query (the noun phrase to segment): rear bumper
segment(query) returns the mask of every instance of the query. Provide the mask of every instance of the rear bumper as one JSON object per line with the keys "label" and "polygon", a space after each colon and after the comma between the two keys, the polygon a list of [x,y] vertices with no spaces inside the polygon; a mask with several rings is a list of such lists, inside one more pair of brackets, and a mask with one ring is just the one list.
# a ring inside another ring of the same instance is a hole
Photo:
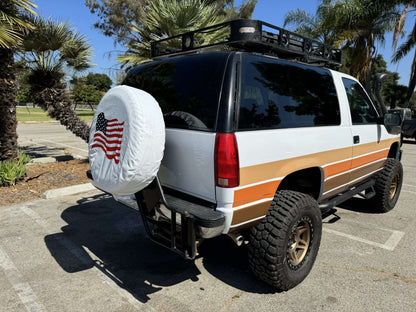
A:
{"label": "rear bumper", "polygon": [[[172,222],[172,210],[176,215],[175,219],[176,227],[180,228],[180,216],[188,215],[194,219],[194,222],[197,238],[211,238],[221,234],[225,226],[225,216],[221,213],[212,209],[212,208],[199,205],[183,199],[166,194],[164,194],[168,206],[162,203],[158,203],[159,207],[154,207],[155,211],[153,219],[162,222]],[[116,201],[120,202],[126,206],[131,208],[140,212],[140,208],[135,196],[131,195],[132,196],[120,196],[114,197]]]}
{"label": "rear bumper", "polygon": [[[188,259],[192,259],[196,256],[197,240],[203,238],[211,238],[222,234],[226,223],[226,218],[224,214],[209,207],[180,198],[170,194],[165,194],[157,178],[149,186],[133,195],[127,196],[112,196],[119,202],[137,211],[141,214],[145,229],[150,238],[157,243],[178,253]],[[86,175],[93,181],[93,178],[89,170]]]}

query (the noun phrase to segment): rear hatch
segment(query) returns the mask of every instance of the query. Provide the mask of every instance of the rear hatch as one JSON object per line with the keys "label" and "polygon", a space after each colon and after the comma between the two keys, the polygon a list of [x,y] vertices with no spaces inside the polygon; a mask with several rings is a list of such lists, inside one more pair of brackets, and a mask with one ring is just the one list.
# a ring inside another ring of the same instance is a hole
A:
{"label": "rear hatch", "polygon": [[123,84],[144,90],[152,95],[158,102],[164,115],[166,130],[166,140],[164,157],[159,173],[159,177],[163,186],[215,203],[215,183],[214,162],[215,132],[217,128],[217,116],[223,82],[229,53],[223,52],[206,53],[174,57],[148,63],[137,67],[130,71]]}

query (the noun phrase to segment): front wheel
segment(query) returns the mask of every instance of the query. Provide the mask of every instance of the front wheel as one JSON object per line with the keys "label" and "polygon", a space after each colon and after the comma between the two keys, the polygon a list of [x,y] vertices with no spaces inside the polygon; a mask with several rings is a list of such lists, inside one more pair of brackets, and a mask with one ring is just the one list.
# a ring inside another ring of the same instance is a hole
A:
{"label": "front wheel", "polygon": [[316,258],[320,244],[322,229],[322,224],[321,213],[317,203],[313,198],[308,195],[293,191],[284,190],[276,192],[270,208],[264,220],[258,225],[251,229],[249,239],[250,243],[248,247],[249,264],[254,274],[267,283],[280,290],[287,290],[292,288],[304,280],[311,270]]}
{"label": "front wheel", "polygon": [[393,209],[399,197],[402,185],[403,179],[403,170],[402,165],[400,161],[396,159],[388,158],[386,161],[383,171],[380,174],[377,179],[374,187],[376,194],[371,200],[371,205],[374,210],[384,213],[389,211]]}

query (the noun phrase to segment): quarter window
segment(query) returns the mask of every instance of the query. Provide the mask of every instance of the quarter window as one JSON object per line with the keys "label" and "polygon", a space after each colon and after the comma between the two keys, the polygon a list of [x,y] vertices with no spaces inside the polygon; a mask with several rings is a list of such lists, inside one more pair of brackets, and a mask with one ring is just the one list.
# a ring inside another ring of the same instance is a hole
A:
{"label": "quarter window", "polygon": [[328,70],[259,56],[244,54],[243,58],[239,118],[239,130],[260,129],[269,129],[340,125],[340,112],[338,100],[332,76]]}

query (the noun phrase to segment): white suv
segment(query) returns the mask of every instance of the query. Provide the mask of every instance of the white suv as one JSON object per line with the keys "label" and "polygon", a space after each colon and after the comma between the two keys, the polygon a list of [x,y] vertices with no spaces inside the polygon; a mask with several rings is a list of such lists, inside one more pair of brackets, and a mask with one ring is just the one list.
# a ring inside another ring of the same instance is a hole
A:
{"label": "white suv", "polygon": [[[166,127],[164,153],[157,178],[143,190],[135,192],[134,197],[122,196],[118,200],[140,211],[146,228],[152,239],[191,259],[196,256],[196,245],[205,239],[227,233],[239,244],[248,242],[249,263],[254,273],[272,286],[284,290],[290,289],[302,281],[312,268],[319,248],[322,229],[321,213],[358,194],[369,200],[374,210],[385,213],[396,205],[403,179],[400,145],[400,117],[396,114],[384,113],[376,108],[359,82],[352,77],[328,68],[341,64],[341,51],[260,21],[250,20],[239,20],[156,42],[152,47],[155,61],[138,66],[129,72],[123,85],[144,91],[154,97],[161,109]],[[230,31],[224,51],[211,51],[213,47],[198,46],[197,37],[211,32]],[[176,49],[169,46],[169,39],[175,43]]]}

